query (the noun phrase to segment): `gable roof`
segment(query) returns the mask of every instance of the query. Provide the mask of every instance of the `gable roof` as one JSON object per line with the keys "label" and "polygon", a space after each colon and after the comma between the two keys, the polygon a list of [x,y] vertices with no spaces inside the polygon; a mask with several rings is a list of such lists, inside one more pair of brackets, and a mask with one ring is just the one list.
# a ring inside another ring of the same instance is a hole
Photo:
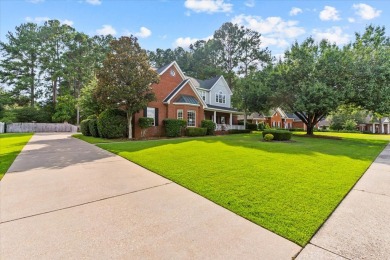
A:
{"label": "gable roof", "polygon": [[160,75],[164,74],[170,67],[174,66],[175,68],[176,69],[183,80],[187,78],[182,71],[178,65],[176,61],[174,61],[162,67],[157,69],[156,72]]}
{"label": "gable roof", "polygon": [[199,105],[199,104],[198,100],[194,97],[189,95],[181,95],[173,102],[176,103],[183,103],[190,104]]}
{"label": "gable roof", "polygon": [[187,80],[184,80],[170,93],[168,95],[163,101],[163,103],[169,102],[181,88],[183,88],[186,83],[189,82],[189,79],[185,79]]}
{"label": "gable roof", "polygon": [[204,89],[209,90],[212,88],[219,79],[222,76],[216,76],[216,77],[209,79],[203,80],[195,79],[197,78],[187,77],[191,80],[195,87]]}

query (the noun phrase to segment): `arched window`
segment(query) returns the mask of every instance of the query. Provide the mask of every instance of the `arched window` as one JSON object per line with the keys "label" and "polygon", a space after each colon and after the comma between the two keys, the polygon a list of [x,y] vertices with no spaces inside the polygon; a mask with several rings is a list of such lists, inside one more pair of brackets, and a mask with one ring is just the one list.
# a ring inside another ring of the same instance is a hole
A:
{"label": "arched window", "polygon": [[225,104],[226,102],[226,96],[222,91],[218,91],[220,92],[216,93],[216,103],[218,103]]}

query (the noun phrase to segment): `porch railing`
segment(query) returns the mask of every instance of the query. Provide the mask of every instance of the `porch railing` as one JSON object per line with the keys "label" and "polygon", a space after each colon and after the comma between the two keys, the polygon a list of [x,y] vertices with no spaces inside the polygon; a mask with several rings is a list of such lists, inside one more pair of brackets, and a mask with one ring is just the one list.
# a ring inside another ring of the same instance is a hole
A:
{"label": "porch railing", "polygon": [[231,129],[234,130],[243,130],[245,129],[244,125],[238,125],[222,124],[217,124],[216,127],[216,131],[226,131]]}

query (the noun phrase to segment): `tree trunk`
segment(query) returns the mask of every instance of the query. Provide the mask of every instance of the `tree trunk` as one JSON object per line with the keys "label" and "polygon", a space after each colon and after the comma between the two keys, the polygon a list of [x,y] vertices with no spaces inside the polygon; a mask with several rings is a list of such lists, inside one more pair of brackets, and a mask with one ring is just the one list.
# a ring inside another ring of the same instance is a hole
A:
{"label": "tree trunk", "polygon": [[244,111],[244,129],[246,129],[247,119],[247,113],[245,109]]}
{"label": "tree trunk", "polygon": [[133,118],[132,113],[131,115],[128,111],[127,113],[128,125],[128,139],[132,139],[133,138],[132,133],[132,116]]}
{"label": "tree trunk", "polygon": [[379,121],[379,129],[378,130],[380,131],[377,131],[381,134],[383,134],[382,129],[383,129],[383,125],[382,118],[380,118]]}
{"label": "tree trunk", "polygon": [[34,71],[34,66],[32,66],[31,69],[31,78],[30,93],[31,97],[30,95],[30,106],[33,107],[34,107],[34,101],[35,93],[34,78],[35,80]]}
{"label": "tree trunk", "polygon": [[314,131],[314,126],[313,125],[309,123],[310,124],[305,125],[307,126],[307,135],[313,135]]}
{"label": "tree trunk", "polygon": [[79,125],[80,121],[80,109],[78,104],[77,106],[77,120],[76,118],[77,122],[76,120],[76,125]]}

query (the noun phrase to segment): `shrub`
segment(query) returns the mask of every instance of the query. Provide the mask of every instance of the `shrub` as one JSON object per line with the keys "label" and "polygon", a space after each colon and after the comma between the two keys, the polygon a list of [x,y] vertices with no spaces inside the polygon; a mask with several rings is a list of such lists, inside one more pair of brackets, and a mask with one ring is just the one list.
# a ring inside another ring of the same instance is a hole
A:
{"label": "shrub", "polygon": [[88,119],[89,121],[89,130],[90,134],[94,137],[98,137],[100,136],[99,133],[97,123],[98,120],[96,119]]}
{"label": "shrub", "polygon": [[91,133],[89,129],[89,123],[90,119],[86,119],[82,121],[81,120],[80,127],[81,133],[85,136],[91,136]]}
{"label": "shrub", "polygon": [[291,129],[287,129],[292,132],[297,131],[302,132],[306,131],[302,128],[289,128]]}
{"label": "shrub", "polygon": [[205,128],[202,128],[190,127],[192,128],[187,128],[186,131],[186,135],[189,136],[205,136],[207,134],[207,130],[209,129]]}
{"label": "shrub", "polygon": [[265,130],[262,132],[263,138],[268,134],[272,134],[274,136],[273,140],[282,141],[290,140],[292,136],[292,133],[288,131],[282,130],[278,130],[268,129],[270,130]]}
{"label": "shrub", "polygon": [[171,119],[167,118],[169,119],[164,119],[163,121],[165,128],[166,136],[169,137],[176,137],[181,136],[181,131],[186,125],[186,120],[175,119]]}
{"label": "shrub", "polygon": [[251,133],[251,130],[245,129],[231,129],[227,131],[229,132],[227,133],[232,134],[238,134],[247,133]]}
{"label": "shrub", "polygon": [[99,116],[97,124],[99,134],[104,138],[122,138],[127,136],[127,122],[126,113],[123,111],[116,109],[108,109],[104,111],[99,115]]}
{"label": "shrub", "polygon": [[40,123],[47,122],[51,122],[51,115],[42,109],[40,109],[33,107],[24,107],[20,108],[17,108],[12,111],[14,112],[16,117],[16,121],[14,122],[36,122]]}
{"label": "shrub", "polygon": [[354,119],[349,119],[345,121],[343,125],[343,130],[354,131],[356,131],[356,128],[357,124]]}
{"label": "shrub", "polygon": [[267,141],[271,141],[275,138],[274,137],[272,134],[267,134],[264,136],[264,140]]}
{"label": "shrub", "polygon": [[153,122],[154,122],[153,118],[144,117],[140,117],[138,121],[138,125],[140,126],[141,130],[141,137],[144,138],[146,133],[147,129],[152,126]]}
{"label": "shrub", "polygon": [[201,126],[202,128],[206,128],[207,130],[207,135],[214,135],[215,130],[216,126],[216,124],[211,120],[202,120],[201,122]]}
{"label": "shrub", "polygon": [[265,129],[265,125],[264,122],[260,122],[258,125],[258,130],[260,130],[261,131]]}
{"label": "shrub", "polygon": [[257,130],[257,124],[251,123],[247,123],[246,126],[247,131],[248,130],[252,130],[253,131]]}

